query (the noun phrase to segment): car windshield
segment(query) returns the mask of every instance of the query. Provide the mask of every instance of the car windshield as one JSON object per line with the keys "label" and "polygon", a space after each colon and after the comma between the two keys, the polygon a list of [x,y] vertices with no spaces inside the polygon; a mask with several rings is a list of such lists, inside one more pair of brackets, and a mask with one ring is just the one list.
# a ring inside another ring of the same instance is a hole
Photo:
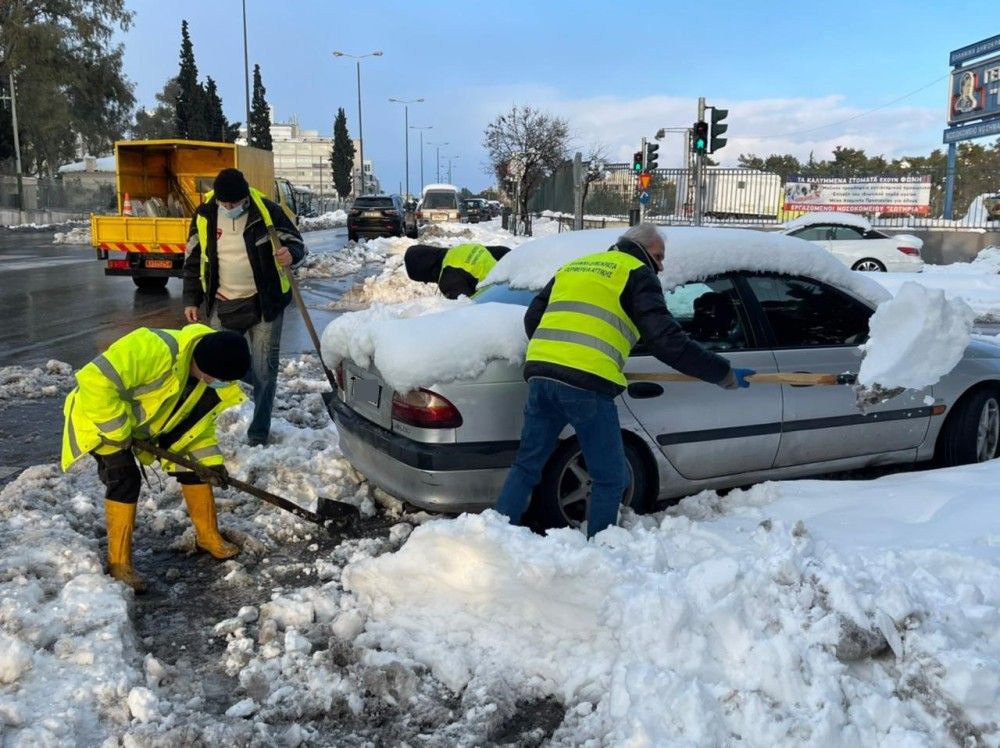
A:
{"label": "car windshield", "polygon": [[358,209],[377,208],[381,209],[386,208],[393,208],[394,205],[391,197],[360,197],[355,200],[353,207]]}
{"label": "car windshield", "polygon": [[456,194],[448,192],[428,192],[423,199],[423,209],[456,209],[457,205]]}
{"label": "car windshield", "polygon": [[478,290],[472,297],[473,302],[478,304],[483,303],[495,302],[525,306],[528,306],[537,294],[538,291],[520,288],[513,288],[504,282],[486,286]]}

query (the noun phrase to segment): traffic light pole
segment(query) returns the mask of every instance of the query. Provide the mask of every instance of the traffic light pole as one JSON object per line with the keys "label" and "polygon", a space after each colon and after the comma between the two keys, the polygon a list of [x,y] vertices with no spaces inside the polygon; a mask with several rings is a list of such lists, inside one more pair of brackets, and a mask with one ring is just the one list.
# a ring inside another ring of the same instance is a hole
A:
{"label": "traffic light pole", "polygon": [[[647,141],[644,136],[641,141],[642,165],[642,172],[645,172],[646,168],[646,145]],[[639,212],[639,223],[643,223],[645,216],[645,207],[640,199],[638,208]],[[637,176],[637,196],[641,193],[642,189],[638,185],[638,174]]]}
{"label": "traffic light pole", "polygon": [[[704,154],[701,152],[696,152],[694,162],[694,175],[695,195],[694,226],[702,226],[703,204],[703,186]],[[700,97],[698,101],[698,109],[697,122],[703,122],[705,111],[705,101],[704,97]]]}

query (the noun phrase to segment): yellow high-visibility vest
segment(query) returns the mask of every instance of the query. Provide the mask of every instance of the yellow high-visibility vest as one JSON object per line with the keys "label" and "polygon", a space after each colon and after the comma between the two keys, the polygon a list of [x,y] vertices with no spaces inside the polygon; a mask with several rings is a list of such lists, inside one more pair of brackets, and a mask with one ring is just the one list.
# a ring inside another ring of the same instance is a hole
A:
{"label": "yellow high-visibility vest", "polygon": [[470,243],[468,244],[458,245],[448,250],[442,262],[442,273],[446,268],[451,267],[463,270],[475,277],[477,281],[482,281],[497,263],[493,256],[485,246],[480,244]]}
{"label": "yellow high-visibility vest", "polygon": [[526,360],[552,363],[593,374],[623,387],[627,384],[622,372],[630,352],[641,336],[638,329],[621,307],[620,298],[631,271],[643,266],[643,262],[624,252],[613,250],[585,256],[568,263],[557,271],[547,307],[527,347]]}

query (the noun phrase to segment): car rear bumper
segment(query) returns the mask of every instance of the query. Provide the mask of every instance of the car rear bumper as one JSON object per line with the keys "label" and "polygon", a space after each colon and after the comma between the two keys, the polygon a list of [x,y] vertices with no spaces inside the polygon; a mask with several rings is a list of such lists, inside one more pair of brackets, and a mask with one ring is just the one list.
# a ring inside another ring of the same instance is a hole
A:
{"label": "car rear bumper", "polygon": [[363,220],[349,221],[347,227],[350,232],[360,234],[370,235],[374,234],[383,235],[388,235],[402,232],[402,226],[401,222],[391,219],[385,220]]}
{"label": "car rear bumper", "polygon": [[326,393],[324,400],[338,430],[341,450],[357,470],[378,487],[396,497],[424,509],[443,512],[479,511],[493,505],[518,449],[518,441],[480,442],[465,444],[429,444],[415,441],[389,431],[359,416],[332,393]]}

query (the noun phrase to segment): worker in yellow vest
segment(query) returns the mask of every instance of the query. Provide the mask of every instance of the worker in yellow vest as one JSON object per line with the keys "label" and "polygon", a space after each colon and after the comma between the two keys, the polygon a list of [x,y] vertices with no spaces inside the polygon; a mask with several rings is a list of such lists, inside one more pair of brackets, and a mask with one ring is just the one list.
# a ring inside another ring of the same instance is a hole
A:
{"label": "worker in yellow vest", "polygon": [[525,329],[529,340],[524,371],[529,387],[519,450],[494,508],[516,524],[520,522],[544,467],[566,425],[573,425],[592,482],[586,532],[590,538],[617,521],[619,507],[629,481],[615,399],[627,386],[623,368],[633,347],[641,337],[651,354],[678,371],[730,389],[749,386],[750,369],[733,369],[725,358],[709,351],[690,338],[668,312],[657,273],[662,270],[665,253],[665,240],[653,224],[640,224],[629,229],[610,250],[581,257],[564,265],[532,302],[525,315]]}
{"label": "worker in yellow vest", "polygon": [[[250,350],[243,336],[230,331],[216,332],[202,324],[192,324],[179,329],[140,328],[122,337],[76,373],[77,386],[66,397],[61,463],[64,471],[88,453],[96,460],[100,479],[106,488],[106,515],[109,574],[141,593],[146,585],[132,564],[132,539],[142,478],[135,458],[148,465],[155,459],[145,452],[133,453],[132,438],[156,442],[159,446],[207,466],[225,477],[224,459],[216,441],[215,420],[219,413],[246,400],[237,382],[250,368]],[[161,460],[161,467],[178,479],[195,530],[197,545],[217,559],[228,559],[240,553],[239,547],[225,540],[219,532],[212,488],[187,469]]]}
{"label": "worker in yellow vest", "polygon": [[477,286],[488,274],[500,259],[511,250],[507,247],[468,243],[449,248],[417,244],[408,248],[404,255],[404,262],[409,278],[419,282],[436,283],[446,298],[455,299],[462,295],[471,297]]}

